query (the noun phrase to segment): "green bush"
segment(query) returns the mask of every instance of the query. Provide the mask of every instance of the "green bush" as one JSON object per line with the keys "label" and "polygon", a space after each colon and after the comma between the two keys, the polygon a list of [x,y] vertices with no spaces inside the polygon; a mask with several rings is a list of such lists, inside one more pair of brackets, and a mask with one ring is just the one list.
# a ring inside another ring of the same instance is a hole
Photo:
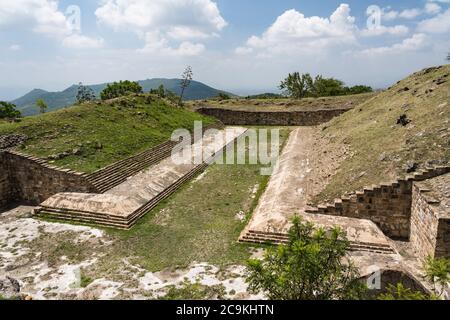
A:
{"label": "green bush", "polygon": [[359,279],[360,277],[357,268],[353,266],[350,260],[345,257],[350,244],[342,230],[338,228],[328,231],[321,228],[316,228],[312,223],[303,223],[299,218],[295,218],[289,234],[289,244],[268,249],[263,260],[250,260],[248,264],[248,275],[247,279],[250,291],[257,293],[264,292],[270,300],[331,300],[360,299],[366,297],[367,287]]}
{"label": "green bush", "polygon": [[386,293],[382,294],[378,297],[378,300],[430,300],[434,298],[417,291],[414,291],[408,288],[406,288],[400,283],[399,283],[395,286],[391,285],[393,284],[388,285]]}
{"label": "green bush", "polygon": [[21,116],[21,112],[17,110],[15,105],[11,103],[4,101],[0,101],[0,119],[13,119],[20,118]]}
{"label": "green bush", "polygon": [[111,84],[108,84],[106,88],[102,91],[100,95],[102,100],[107,100],[123,96],[134,93],[143,93],[143,90],[141,86],[136,82],[134,82],[126,80],[126,81],[115,82]]}

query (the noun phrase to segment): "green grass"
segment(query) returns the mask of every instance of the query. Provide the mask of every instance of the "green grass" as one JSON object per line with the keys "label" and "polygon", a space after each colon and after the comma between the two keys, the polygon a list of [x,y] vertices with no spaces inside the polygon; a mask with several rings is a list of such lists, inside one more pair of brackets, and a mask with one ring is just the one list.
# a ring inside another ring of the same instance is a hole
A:
{"label": "green grass", "polygon": [[[143,218],[130,230],[126,231],[107,229],[108,234],[115,239],[109,254],[104,259],[106,269],[111,268],[107,265],[113,261],[119,261],[124,257],[130,257],[134,263],[139,265],[150,271],[156,271],[171,267],[185,267],[194,262],[206,262],[218,265],[227,265],[235,263],[243,263],[248,259],[250,254],[248,245],[239,244],[237,240],[247,221],[240,221],[235,218],[238,212],[244,211],[248,219],[267,183],[269,177],[260,175],[260,165],[212,165],[202,179],[187,184]],[[289,128],[282,128],[281,133],[282,143],[286,140],[289,133]],[[252,189],[259,184],[259,189],[252,200]]]}
{"label": "green grass", "polygon": [[[322,126],[324,137],[342,144],[347,144],[354,155],[344,161],[323,192],[317,196],[314,202],[318,203],[331,200],[345,193],[355,191],[364,187],[390,180],[406,174],[405,165],[408,161],[413,161],[424,167],[430,162],[448,162],[450,158],[450,64],[428,73],[419,72],[401,81],[388,90],[384,91],[357,108],[341,116]],[[396,125],[397,119],[405,113],[412,122],[406,126]],[[439,85],[435,84],[437,79],[444,79],[446,82]]]}
{"label": "green grass", "polygon": [[[44,158],[66,152],[70,155],[53,163],[59,166],[89,173],[122,159],[133,155],[168,140],[175,129],[182,128],[192,129],[195,121],[202,121],[205,126],[215,122],[215,120],[187,110],[175,107],[160,99],[155,96],[145,95],[137,95],[106,102],[96,102],[72,107],[32,117],[27,117],[16,123],[0,122],[0,135],[15,133],[27,135],[28,139],[20,152]],[[74,149],[79,149],[80,154],[74,155]]]}
{"label": "green grass", "polygon": [[206,286],[199,283],[193,284],[189,282],[185,282],[181,287],[171,286],[168,291],[166,295],[160,298],[160,300],[204,300],[223,299],[226,293],[223,285]]}
{"label": "green grass", "polygon": [[309,98],[305,98],[297,100],[291,99],[247,99],[237,98],[221,101],[216,99],[187,102],[191,109],[195,109],[205,107],[221,108],[244,111],[305,111],[323,109],[339,109],[343,108],[354,107],[364,102],[373,97],[376,93],[369,93],[365,94],[333,97]]}

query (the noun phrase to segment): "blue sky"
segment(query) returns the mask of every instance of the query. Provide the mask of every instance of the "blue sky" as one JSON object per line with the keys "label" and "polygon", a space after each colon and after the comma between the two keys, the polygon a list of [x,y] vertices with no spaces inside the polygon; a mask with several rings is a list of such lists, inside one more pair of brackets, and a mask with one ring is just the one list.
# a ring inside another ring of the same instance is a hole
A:
{"label": "blue sky", "polygon": [[445,57],[450,48],[450,0],[379,1],[237,0],[103,0],[99,1],[45,0],[0,0],[0,99],[12,99],[34,88],[60,90],[80,81],[91,84],[125,79],[136,80],[157,77],[178,77],[186,65],[192,65],[196,79],[216,87],[242,94],[275,90],[279,82],[288,72],[297,71],[336,77],[351,85],[360,83],[380,87],[384,87],[423,67],[445,63]]}

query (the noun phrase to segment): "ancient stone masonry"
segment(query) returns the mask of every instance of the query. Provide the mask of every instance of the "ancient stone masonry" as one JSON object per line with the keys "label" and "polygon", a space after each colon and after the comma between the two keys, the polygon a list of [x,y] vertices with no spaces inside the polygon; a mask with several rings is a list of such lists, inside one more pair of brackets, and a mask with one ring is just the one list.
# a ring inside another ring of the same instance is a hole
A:
{"label": "ancient stone masonry", "polygon": [[[175,141],[167,141],[161,144],[136,155],[122,160],[99,170],[87,176],[88,181],[92,183],[101,193],[105,192],[120,184],[125,181],[130,177],[136,174],[142,170],[155,164],[170,156],[173,148],[179,143]],[[222,129],[224,124],[218,123],[203,128],[203,133],[210,129]],[[191,136],[193,144],[196,137],[192,136]]]}
{"label": "ancient stone masonry", "polygon": [[423,260],[429,257],[439,258],[443,257],[450,258],[450,198],[448,193],[450,190],[450,175],[448,174],[430,180],[425,182],[415,183],[413,187],[411,225],[411,244],[418,257]]}
{"label": "ancient stone masonry", "polygon": [[367,187],[351,196],[338,199],[332,204],[321,205],[315,208],[310,208],[305,212],[309,213],[341,216],[371,220],[389,237],[396,239],[409,240],[411,232],[411,209],[413,193],[413,182],[418,181],[423,181],[450,172],[450,167],[443,166],[441,167],[429,168],[393,182],[381,184],[377,186]]}
{"label": "ancient stone masonry", "polygon": [[[198,150],[200,145],[211,151],[213,155],[199,163],[193,162],[195,155],[184,155],[182,163],[175,162],[169,157],[141,171],[120,184],[104,193],[58,193],[44,202],[35,210],[35,214],[42,214],[64,220],[93,223],[110,227],[125,229],[129,229],[145,214],[174,192],[186,182],[202,171],[209,165],[216,155],[221,154],[221,150],[225,150],[228,146],[233,145],[236,139],[245,133],[247,129],[237,127],[215,132],[207,132],[200,141],[195,142],[193,149]],[[217,139],[221,137],[225,139]]]}
{"label": "ancient stone masonry", "polygon": [[14,151],[9,150],[0,152],[0,204],[6,205],[9,202],[25,202],[31,204],[38,204],[56,193],[72,191],[73,192],[96,192],[97,190],[87,179],[85,174],[70,170],[62,169],[49,165],[46,161]]}
{"label": "ancient stone masonry", "polygon": [[262,125],[285,126],[313,126],[328,122],[332,119],[350,110],[350,108],[327,110],[305,111],[270,111],[272,112],[264,111],[253,112],[249,111],[242,111],[214,108],[201,108],[197,111],[205,115],[212,116],[217,118],[226,125]]}
{"label": "ancient stone masonry", "polygon": [[4,152],[0,152],[0,208],[6,206],[12,197],[12,189],[8,167],[5,158],[4,160],[5,156]]}
{"label": "ancient stone masonry", "polygon": [[[90,174],[82,173],[50,165],[47,161],[9,149],[0,151],[0,208],[11,202],[24,202],[35,205],[39,204],[55,194],[67,192],[96,193],[103,193],[122,183],[130,177],[170,156],[172,149],[179,142],[168,141],[164,143],[131,157],[117,162],[107,167]],[[203,128],[203,132],[210,129],[222,129],[224,124],[218,123]],[[8,141],[17,141],[8,137]]]}

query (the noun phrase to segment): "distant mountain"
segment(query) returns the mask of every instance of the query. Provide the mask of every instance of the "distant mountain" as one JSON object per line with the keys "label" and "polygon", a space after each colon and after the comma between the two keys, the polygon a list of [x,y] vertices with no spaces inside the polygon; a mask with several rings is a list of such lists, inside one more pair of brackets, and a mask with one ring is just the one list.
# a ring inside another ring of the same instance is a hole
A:
{"label": "distant mountain", "polygon": [[[48,105],[48,111],[53,111],[68,106],[73,105],[76,101],[76,96],[78,88],[77,85],[73,85],[63,91],[57,92],[50,92],[39,89],[35,89],[21,97],[12,101],[22,113],[25,116],[34,115],[38,113],[38,109],[35,105],[37,99],[43,99]],[[192,81],[190,86],[186,90],[184,96],[185,100],[207,99],[215,97],[220,93],[225,92],[206,85],[200,82]],[[150,79],[138,81],[143,88],[144,92],[148,92],[152,89],[155,89],[162,85],[167,89],[174,92],[179,95],[181,92],[180,83],[181,79],[164,79]],[[95,93],[98,98],[101,91],[107,86],[107,82],[103,84],[93,85],[89,86]]]}

